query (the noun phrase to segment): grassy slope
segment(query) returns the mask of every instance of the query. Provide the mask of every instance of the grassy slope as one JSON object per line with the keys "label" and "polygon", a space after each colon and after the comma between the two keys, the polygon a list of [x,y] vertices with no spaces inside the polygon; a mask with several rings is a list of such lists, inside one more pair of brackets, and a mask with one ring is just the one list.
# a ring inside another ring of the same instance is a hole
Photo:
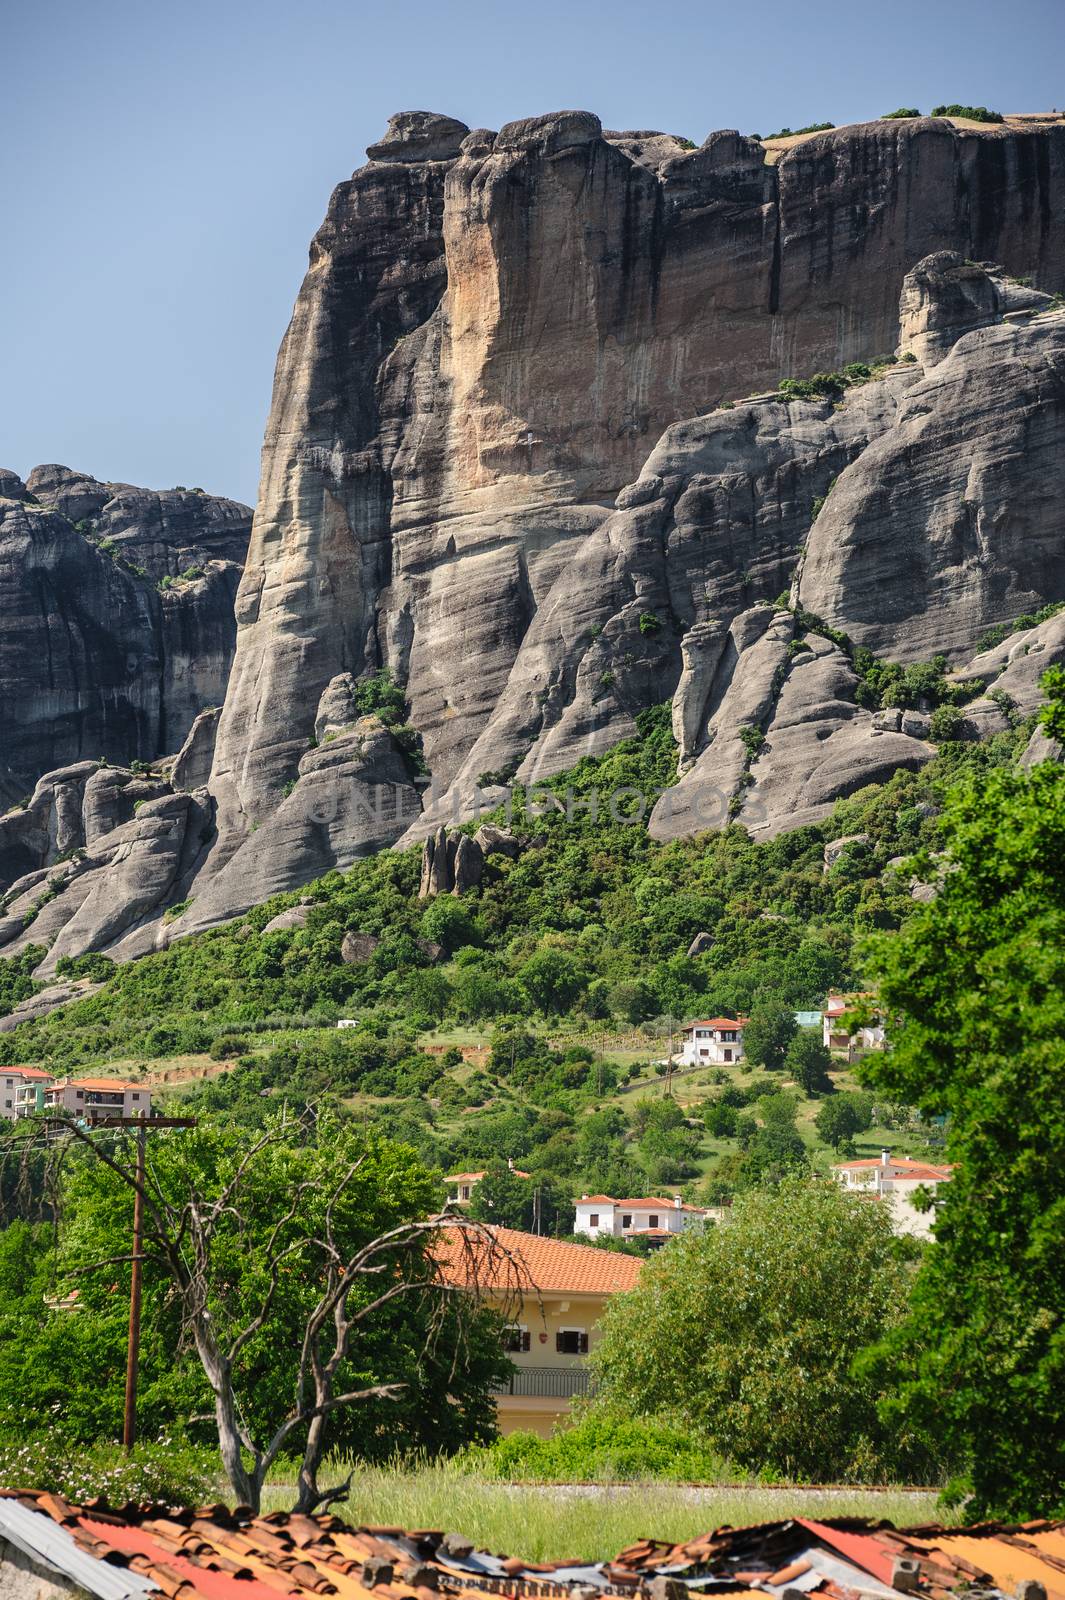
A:
{"label": "grassy slope", "polygon": [[[696,1489],[652,1483],[629,1486],[557,1487],[487,1483],[445,1463],[411,1471],[405,1468],[358,1469],[348,1501],[336,1508],[341,1516],[359,1524],[460,1530],[479,1547],[532,1560],[605,1560],[644,1536],[681,1542],[724,1524],[741,1526],[786,1516],[864,1516],[888,1519],[900,1525],[920,1523],[942,1514],[932,1493],[898,1491],[818,1490],[755,1487]],[[291,1503],[282,1490],[267,1491],[266,1508]]]}

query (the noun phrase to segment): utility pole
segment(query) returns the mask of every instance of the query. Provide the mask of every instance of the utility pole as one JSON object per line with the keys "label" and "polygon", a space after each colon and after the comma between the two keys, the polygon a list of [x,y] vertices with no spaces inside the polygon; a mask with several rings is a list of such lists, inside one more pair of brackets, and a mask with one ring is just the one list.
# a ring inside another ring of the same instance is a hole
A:
{"label": "utility pole", "polygon": [[[132,1128],[136,1130],[136,1154],[131,1283],[122,1447],[130,1454],[136,1441],[136,1411],[142,1299],[143,1259],[144,1195],[146,1179],[146,1145],[148,1132],[173,1128],[191,1129],[197,1126],[196,1118],[104,1115],[89,1118],[92,1130]],[[67,1126],[66,1122],[59,1121],[59,1127]]]}
{"label": "utility pole", "polygon": [[136,1437],[136,1409],[142,1291],[143,1248],[143,1194],[146,1175],[146,1133],[143,1125],[137,1129],[136,1187],[134,1201],[133,1239],[129,1325],[128,1333],[123,1432],[123,1446],[127,1454],[132,1451]]}

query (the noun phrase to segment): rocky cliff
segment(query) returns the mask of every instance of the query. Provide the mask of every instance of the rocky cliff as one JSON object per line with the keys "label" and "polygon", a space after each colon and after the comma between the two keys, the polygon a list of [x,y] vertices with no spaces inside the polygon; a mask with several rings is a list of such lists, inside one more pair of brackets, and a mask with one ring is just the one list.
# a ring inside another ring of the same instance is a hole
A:
{"label": "rocky cliff", "polygon": [[[943,653],[990,690],[1012,670],[1009,704],[1021,715],[1038,700],[1038,675],[976,653],[983,631],[1064,597],[1065,316],[1051,297],[1065,289],[1065,125],[960,128],[941,118],[872,123],[803,140],[771,162],[759,141],[715,132],[696,150],[668,134],[604,132],[593,115],[571,112],[480,131],[422,112],[395,117],[366,165],[334,193],[279,357],[254,528],[238,596],[235,660],[222,713],[200,716],[148,805],[115,800],[116,856],[89,846],[95,775],[46,783],[22,818],[0,818],[25,875],[49,870],[62,811],[86,858],[41,910],[58,927],[51,955],[104,945],[125,954],[219,920],[393,840],[422,838],[498,796],[500,780],[552,774],[627,735],[640,709],[672,697],[681,770],[650,821],[660,838],[739,820],[765,833],[824,816],[835,797],[931,758],[928,716],[877,711],[863,696],[849,639],[899,663]],[[359,686],[383,667],[402,688],[433,787],[426,796],[407,740],[365,713]],[[113,925],[106,874],[144,854],[146,887]],[[983,696],[965,727],[973,738],[1004,724],[1000,701]],[[1043,665],[1065,652],[1057,618],[1029,644]],[[781,392],[778,382],[859,362],[839,377]]]}
{"label": "rocky cliff", "polygon": [[247,507],[197,491],[152,492],[124,484],[106,483],[55,465],[35,468],[24,484],[13,472],[0,473],[0,785],[9,804],[29,794],[41,773],[88,757],[148,761],[182,744],[198,712],[224,698],[234,646],[233,604],[249,536],[251,513]]}

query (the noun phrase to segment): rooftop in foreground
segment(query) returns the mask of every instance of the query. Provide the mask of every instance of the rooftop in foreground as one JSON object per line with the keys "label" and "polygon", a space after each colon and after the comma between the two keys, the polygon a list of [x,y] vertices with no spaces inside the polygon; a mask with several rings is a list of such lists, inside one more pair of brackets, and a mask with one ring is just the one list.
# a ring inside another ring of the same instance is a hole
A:
{"label": "rooftop in foreground", "polygon": [[307,1600],[316,1595],[349,1600],[431,1600],[437,1595],[466,1600],[489,1593],[505,1596],[569,1597],[576,1588],[632,1598],[647,1593],[654,1578],[668,1578],[680,1597],[691,1584],[693,1599],[710,1584],[723,1595],[758,1600],[796,1590],[828,1600],[922,1595],[935,1600],[978,1589],[982,1600],[1010,1600],[1040,1584],[1048,1600],[1065,1600],[1065,1523],[1044,1521],[956,1528],[927,1524],[906,1530],[862,1519],[821,1522],[801,1517],[736,1529],[727,1526],[680,1545],[646,1538],[604,1563],[564,1562],[537,1564],[478,1551],[458,1534],[349,1526],[335,1516],[274,1513],[262,1517],[216,1505],[195,1509],[147,1505],[114,1510],[98,1500],[81,1507],[42,1491],[0,1491],[0,1593],[7,1574],[34,1574],[54,1583],[56,1592],[79,1592],[107,1600],[137,1600],[158,1593],[176,1600]]}

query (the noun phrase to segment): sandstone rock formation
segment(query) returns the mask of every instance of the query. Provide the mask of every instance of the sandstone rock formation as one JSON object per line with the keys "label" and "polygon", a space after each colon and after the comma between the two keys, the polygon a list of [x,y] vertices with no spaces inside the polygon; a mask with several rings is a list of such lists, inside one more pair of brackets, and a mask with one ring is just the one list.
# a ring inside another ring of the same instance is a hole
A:
{"label": "sandstone rock formation", "polygon": [[28,795],[40,774],[86,757],[148,761],[181,744],[198,712],[224,698],[234,646],[233,605],[252,517],[247,507],[195,491],[154,492],[98,481],[61,466],[36,467],[24,484],[13,472],[0,473],[0,786],[7,804]]}
{"label": "sandstone rock formation", "polygon": [[[536,777],[631,730],[633,708],[673,691],[679,667],[676,628],[689,635],[689,677],[700,678],[698,625],[719,624],[787,585],[813,500],[869,440],[847,426],[808,452],[792,436],[760,472],[756,449],[701,470],[716,481],[716,507],[694,480],[676,521],[677,482],[656,489],[645,467],[634,502],[611,508],[665,427],[767,384],[894,348],[899,291],[916,258],[945,247],[1032,276],[1046,290],[1065,288],[1065,137],[1059,128],[960,130],[941,118],[875,123],[816,136],[769,165],[759,142],[721,131],[693,150],[668,134],[604,132],[590,113],[567,112],[467,134],[452,120],[415,112],[395,119],[365,166],[334,192],[279,358],[254,535],[238,603],[238,652],[215,753],[212,787],[219,804],[222,861],[239,852],[297,774],[321,697],[337,677],[385,665],[405,687],[436,788],[463,795],[502,773]],[[662,623],[655,651],[639,625],[649,613]],[[670,521],[668,559],[646,557]],[[691,592],[710,577],[714,609]],[[423,832],[447,817],[430,807]],[[779,408],[778,427],[804,421]]]}
{"label": "sandstone rock formation", "polygon": [[[903,663],[940,653],[987,685],[966,712],[970,737],[996,731],[1036,702],[1039,671],[1063,653],[1056,620],[977,657],[982,633],[1065,597],[1065,316],[1048,296],[1065,288],[1065,128],[956,128],[940,118],[874,123],[814,136],[769,165],[758,141],[719,131],[694,150],[666,133],[604,132],[591,114],[573,111],[475,131],[424,111],[395,117],[365,166],[333,193],[278,361],[255,525],[238,595],[236,659],[219,713],[229,649],[211,587],[232,581],[238,511],[183,491],[144,506],[135,491],[44,468],[26,485],[0,474],[0,680],[38,684],[49,628],[27,596],[78,592],[93,629],[109,629],[98,681],[65,655],[0,750],[0,796],[10,801],[48,769],[27,807],[0,818],[0,935],[15,949],[36,929],[57,955],[102,947],[121,956],[216,923],[389,843],[425,840],[423,893],[459,892],[476,882],[487,855],[521,847],[501,830],[449,831],[503,798],[512,777],[530,785],[633,733],[638,712],[671,697],[680,771],[649,819],[659,839],[737,820],[762,837],[825,817],[836,798],[932,758],[929,717],[863,706],[849,640]],[[359,680],[384,667],[402,687],[431,778],[380,719],[360,717]],[[898,345],[903,358],[859,383],[781,394],[777,382],[881,356]],[[149,778],[128,767],[168,750]],[[207,575],[173,583],[188,562]]]}
{"label": "sandstone rock formation", "polygon": [[450,834],[443,825],[424,841],[419,898],[429,898],[444,893],[459,895],[480,883],[483,870],[484,852],[476,837],[465,834]]}

